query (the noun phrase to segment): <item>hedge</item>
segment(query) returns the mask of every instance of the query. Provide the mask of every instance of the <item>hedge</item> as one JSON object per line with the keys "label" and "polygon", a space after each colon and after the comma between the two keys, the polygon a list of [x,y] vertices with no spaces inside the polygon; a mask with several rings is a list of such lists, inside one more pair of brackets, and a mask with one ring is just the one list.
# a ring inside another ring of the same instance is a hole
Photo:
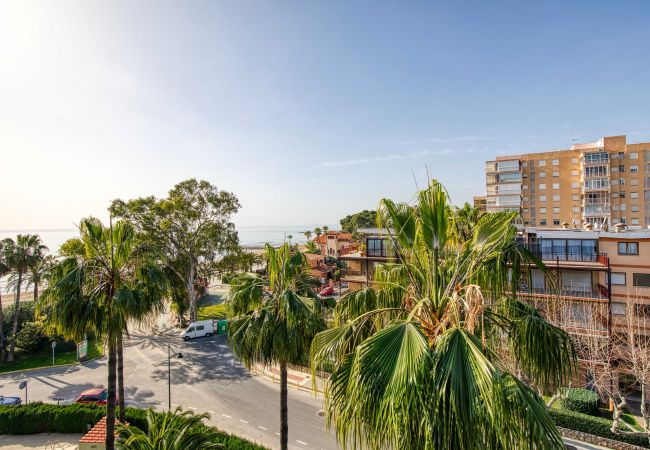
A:
{"label": "hedge", "polygon": [[586,433],[639,446],[645,448],[650,448],[650,444],[648,438],[643,436],[636,436],[617,434],[611,432],[612,421],[606,418],[593,416],[568,410],[564,410],[551,408],[548,411],[556,426]]}
{"label": "hedge", "polygon": [[559,403],[562,408],[581,413],[593,415],[598,414],[599,397],[595,392],[581,388],[568,388],[567,398],[562,398]]}
{"label": "hedge", "polygon": [[[55,405],[39,403],[31,403],[27,405],[10,406],[6,405],[0,405],[0,434],[20,435],[42,433],[85,433],[106,414],[105,407],[83,404],[61,405]],[[233,435],[218,431],[219,435],[218,442],[228,449],[239,450],[265,450],[265,448]],[[126,422],[147,432],[146,409],[127,408],[125,412]]]}

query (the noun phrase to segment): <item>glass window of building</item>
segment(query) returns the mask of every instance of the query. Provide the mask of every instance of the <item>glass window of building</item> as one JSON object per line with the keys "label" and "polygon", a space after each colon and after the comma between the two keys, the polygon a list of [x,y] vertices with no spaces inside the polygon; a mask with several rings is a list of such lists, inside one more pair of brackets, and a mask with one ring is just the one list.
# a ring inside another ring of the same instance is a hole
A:
{"label": "glass window of building", "polygon": [[554,201],[560,201],[560,195],[556,194],[555,195],[554,194],[552,198],[553,200]]}
{"label": "glass window of building", "polygon": [[629,157],[631,160],[635,160],[638,159],[638,153],[634,152],[630,153]]}
{"label": "glass window of building", "polygon": [[540,184],[539,185],[539,190],[545,190],[546,188],[546,184],[542,184],[544,183]]}
{"label": "glass window of building", "polygon": [[559,214],[560,212],[560,208],[558,207],[554,207],[553,209],[553,213],[555,214]]}
{"label": "glass window of building", "polygon": [[571,159],[571,163],[576,164],[580,163],[579,162],[579,158],[574,158],[576,157],[572,158]]}
{"label": "glass window of building", "polygon": [[612,302],[611,305],[611,311],[613,315],[625,315],[626,313],[626,304],[621,302]]}
{"label": "glass window of building", "polygon": [[559,159],[553,159],[552,161],[552,165],[554,166],[558,166],[559,164]]}
{"label": "glass window of building", "polygon": [[631,225],[639,225],[639,219],[637,218],[632,218],[631,221]]}
{"label": "glass window of building", "polygon": [[541,172],[538,174],[539,178],[546,178],[546,172]]}
{"label": "glass window of building", "polygon": [[618,254],[623,255],[638,255],[638,242],[619,242],[618,245]]}
{"label": "glass window of building", "polygon": [[552,185],[553,189],[559,189],[560,187],[559,183],[553,183]]}
{"label": "glass window of building", "polygon": [[622,285],[622,286],[626,285],[626,273],[624,272],[612,272],[611,277],[611,284],[614,285]]}
{"label": "glass window of building", "polygon": [[560,219],[553,219],[553,224],[556,225],[560,225]]}
{"label": "glass window of building", "polygon": [[559,171],[553,171],[552,173],[552,177],[557,178],[559,178]]}
{"label": "glass window of building", "polygon": [[541,166],[539,167],[546,166],[546,161],[544,160],[539,160],[539,161],[538,165]]}
{"label": "glass window of building", "polygon": [[630,185],[634,186],[638,186],[639,184],[639,179],[635,178],[630,180]]}
{"label": "glass window of building", "polygon": [[630,198],[633,199],[638,199],[639,197],[639,193],[637,192],[631,192],[630,194]]}
{"label": "glass window of building", "polygon": [[650,287],[650,274],[648,273],[634,273],[633,276],[633,285],[637,287]]}
{"label": "glass window of building", "polygon": [[540,210],[540,214],[545,214],[547,213],[547,209],[545,207],[541,207]]}
{"label": "glass window of building", "polygon": [[636,165],[631,165],[630,168],[630,172],[633,173],[637,173],[638,171],[638,166]]}
{"label": "glass window of building", "polygon": [[542,202],[546,202],[547,198],[546,199],[546,195],[540,195],[539,197],[539,201]]}

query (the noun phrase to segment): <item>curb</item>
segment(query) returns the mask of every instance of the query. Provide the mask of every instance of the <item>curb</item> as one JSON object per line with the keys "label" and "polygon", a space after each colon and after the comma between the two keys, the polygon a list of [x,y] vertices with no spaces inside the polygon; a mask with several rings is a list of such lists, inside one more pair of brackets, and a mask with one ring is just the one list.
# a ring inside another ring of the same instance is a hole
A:
{"label": "curb", "polygon": [[[301,385],[297,383],[287,379],[287,384],[291,386],[295,386],[300,392],[300,390],[317,394],[325,395],[325,392],[318,389],[315,389],[311,387]],[[268,375],[264,370],[254,366],[250,370],[254,372],[261,375],[276,384],[279,384],[279,379],[272,375]]]}
{"label": "curb", "polygon": [[45,366],[33,368],[10,371],[0,373],[0,378],[6,375],[13,375],[23,373],[28,373],[40,370],[47,369],[61,368],[78,366],[82,366],[85,364],[105,357],[105,355],[101,355],[85,361],[76,363],[56,365]]}

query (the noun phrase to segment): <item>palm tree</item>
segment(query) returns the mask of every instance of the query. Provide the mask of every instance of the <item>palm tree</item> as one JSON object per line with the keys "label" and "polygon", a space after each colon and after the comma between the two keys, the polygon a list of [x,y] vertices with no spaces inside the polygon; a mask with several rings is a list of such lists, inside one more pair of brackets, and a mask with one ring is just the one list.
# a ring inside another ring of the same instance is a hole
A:
{"label": "palm tree", "polygon": [[323,225],[322,228],[323,233],[325,233],[325,234],[329,231],[329,227],[327,225]]}
{"label": "palm tree", "polygon": [[115,447],[120,450],[162,450],[211,449],[224,448],[221,444],[215,443],[221,434],[214,428],[206,427],[201,420],[209,418],[208,414],[195,415],[189,411],[182,412],[179,407],[173,412],[157,413],[150,409],[146,412],[147,431],[145,432],[134,426],[119,424],[118,429],[119,437]]}
{"label": "palm tree", "polygon": [[27,276],[27,288],[33,285],[33,299],[36,303],[39,298],[39,286],[45,279],[51,268],[55,262],[55,259],[53,255],[45,255],[41,254],[32,259],[29,265]]}
{"label": "palm tree", "polygon": [[114,449],[116,377],[120,387],[120,417],[124,416],[124,392],[122,358],[122,336],[127,330],[127,321],[132,320],[142,320],[162,308],[162,299],[166,288],[164,276],[161,270],[150,263],[141,248],[135,246],[134,230],[130,224],[121,221],[110,227],[104,227],[98,220],[85,219],[79,228],[85,251],[83,257],[69,257],[56,264],[51,270],[47,286],[41,298],[41,306],[46,309],[50,321],[59,333],[76,340],[83,339],[86,333],[91,331],[106,341],[108,346],[108,383],[106,448],[110,450]]}
{"label": "palm tree", "polygon": [[305,256],[293,247],[286,243],[277,250],[267,244],[266,249],[268,279],[255,274],[242,274],[235,278],[231,284],[229,304],[234,317],[229,322],[229,344],[237,356],[249,367],[254,364],[280,364],[281,397],[280,401],[281,449],[286,450],[288,443],[287,376],[287,364],[304,362],[304,357],[309,350],[312,338],[320,331],[325,329],[325,324],[322,318],[320,301],[312,289],[313,280],[309,274]]}
{"label": "palm tree", "polygon": [[310,239],[311,241],[312,231],[308,230],[304,232],[304,234],[305,238],[309,241]]}
{"label": "palm tree", "polygon": [[[4,362],[6,355],[6,351],[4,331],[4,317],[2,301],[2,293],[0,289],[0,362]],[[4,259],[4,254],[3,250],[4,242],[0,241],[0,279],[10,273],[10,268],[6,263]]]}
{"label": "palm tree", "polygon": [[[347,295],[335,306],[336,327],[318,334],[313,342],[311,354],[312,369],[333,364],[333,371],[327,387],[326,404],[328,424],[334,425],[340,444],[357,448],[459,449],[564,448],[561,438],[533,386],[540,388],[557,386],[566,381],[575,368],[575,353],[567,333],[549,324],[531,307],[514,299],[523,260],[543,265],[515,242],[516,229],[510,224],[515,214],[508,212],[488,214],[480,219],[467,241],[454,240],[447,194],[439,183],[432,181],[428,187],[417,194],[415,206],[382,199],[379,205],[379,224],[387,230],[398,262],[377,266],[372,288]],[[508,370],[504,353],[515,360],[526,383]]]}
{"label": "palm tree", "polygon": [[455,208],[451,214],[453,225],[453,230],[455,233],[455,237],[462,242],[464,242],[470,239],[473,231],[479,220],[483,214],[479,208],[473,207],[467,202],[465,202],[462,208]]}
{"label": "palm tree", "polygon": [[20,296],[25,274],[27,273],[32,263],[47,251],[47,247],[43,245],[39,236],[32,234],[18,234],[15,241],[10,238],[4,238],[2,249],[5,263],[11,271],[11,285],[15,288],[13,321],[9,353],[7,361],[11,362],[14,360],[15,342],[18,326],[20,302]]}
{"label": "palm tree", "polygon": [[320,227],[316,227],[314,230],[314,234],[315,234],[317,238],[321,236],[323,234],[323,230]]}

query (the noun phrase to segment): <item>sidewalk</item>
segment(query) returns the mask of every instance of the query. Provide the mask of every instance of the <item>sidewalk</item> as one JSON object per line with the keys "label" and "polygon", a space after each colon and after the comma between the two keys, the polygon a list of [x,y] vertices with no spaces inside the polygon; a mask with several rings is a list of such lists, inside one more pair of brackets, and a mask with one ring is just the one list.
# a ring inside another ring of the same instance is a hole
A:
{"label": "sidewalk", "polygon": [[[288,368],[287,371],[287,381],[289,386],[295,387],[299,390],[311,392],[323,395],[326,381],[320,377],[316,376],[316,385],[314,389],[312,377],[310,373],[304,372],[296,369]],[[271,366],[254,365],[251,370],[264,376],[270,379],[275,383],[280,383],[280,367],[275,365]]]}

